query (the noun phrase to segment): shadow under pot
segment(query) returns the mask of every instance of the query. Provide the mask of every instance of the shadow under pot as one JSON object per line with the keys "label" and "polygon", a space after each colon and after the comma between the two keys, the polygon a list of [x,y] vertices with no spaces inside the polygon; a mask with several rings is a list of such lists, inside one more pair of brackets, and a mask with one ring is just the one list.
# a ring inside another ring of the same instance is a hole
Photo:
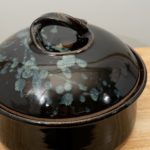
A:
{"label": "shadow under pot", "polygon": [[116,37],[103,29],[90,24],[81,19],[74,18],[68,15],[59,13],[51,13],[41,16],[32,23],[31,27],[20,31],[11,37],[0,45],[0,142],[9,150],[101,150],[108,150],[119,149],[131,133],[135,122],[136,112],[136,101],[144,89],[146,82],[147,75],[145,66],[142,60],[132,48],[122,42]]}

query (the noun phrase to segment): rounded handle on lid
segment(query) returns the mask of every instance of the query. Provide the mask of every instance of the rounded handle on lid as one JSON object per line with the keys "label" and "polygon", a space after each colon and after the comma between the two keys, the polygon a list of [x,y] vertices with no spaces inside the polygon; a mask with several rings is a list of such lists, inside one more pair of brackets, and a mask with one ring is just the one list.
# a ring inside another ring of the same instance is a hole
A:
{"label": "rounded handle on lid", "polygon": [[[74,52],[78,53],[86,49],[92,44],[94,39],[93,36],[93,35],[89,30],[87,26],[87,22],[85,20],[74,18],[72,16],[61,13],[49,13],[45,15],[44,15],[37,19],[33,22],[30,28],[30,34],[32,42],[36,48],[37,53],[38,52],[41,52],[52,55],[58,55],[74,53]],[[67,27],[72,29],[76,31],[77,33],[77,40],[85,38],[89,40],[88,41],[84,46],[79,49],[67,52],[60,52],[62,53],[56,52],[48,52],[46,48],[43,43],[42,39],[40,35],[41,30],[44,28],[44,27],[52,25]]]}

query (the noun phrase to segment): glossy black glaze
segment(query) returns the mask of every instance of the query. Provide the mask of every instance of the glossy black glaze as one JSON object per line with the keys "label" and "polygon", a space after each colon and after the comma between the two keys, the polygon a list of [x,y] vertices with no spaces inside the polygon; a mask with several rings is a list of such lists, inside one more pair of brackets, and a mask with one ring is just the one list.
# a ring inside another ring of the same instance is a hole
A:
{"label": "glossy black glaze", "polygon": [[121,112],[111,117],[105,119],[93,124],[89,124],[85,126],[74,127],[70,128],[53,128],[43,127],[31,125],[13,120],[6,117],[1,117],[0,128],[0,138],[3,144],[11,150],[113,150],[126,140],[125,139],[129,136],[134,125],[136,113],[136,102],[129,107]]}
{"label": "glossy black glaze", "polygon": [[[63,118],[79,116],[94,113],[105,109],[116,104],[128,95],[136,85],[139,77],[140,68],[135,56],[131,49],[114,36],[103,29],[88,24],[87,27],[94,35],[94,43],[87,49],[80,53],[76,53],[76,50],[72,51],[70,48],[66,50],[67,55],[57,56],[51,56],[46,53],[39,53],[35,49],[35,44],[31,39],[29,29],[21,31],[13,36],[5,42],[1,44],[1,55],[0,69],[1,67],[0,76],[0,87],[1,91],[0,98],[0,103],[5,106],[11,109],[24,114],[41,118]],[[74,31],[70,29],[69,31],[57,25],[57,34],[51,34],[47,31],[52,30],[52,26],[48,25],[46,30],[44,23],[43,39],[44,41],[44,34],[54,44],[58,45],[59,42],[63,43],[62,39],[74,41],[75,37]],[[64,67],[66,65],[65,71],[61,68],[60,63],[64,63]],[[73,65],[69,66],[73,61],[78,62]],[[31,29],[36,25],[35,21],[31,27]],[[12,70],[12,67],[15,63],[17,64]],[[53,49],[48,53],[53,54]],[[75,53],[70,55],[70,51]],[[8,57],[3,60],[2,57]],[[10,94],[6,94],[8,90]],[[62,51],[57,53],[62,54]]]}
{"label": "glossy black glaze", "polygon": [[98,27],[88,24],[84,21],[64,14],[52,13],[43,16],[34,21],[31,27],[17,33],[0,45],[0,111],[1,115],[0,128],[0,139],[3,144],[11,150],[103,150],[112,150],[118,147],[125,141],[131,132],[135,121],[136,111],[136,101],[145,87],[147,74],[145,66],[142,60],[130,47],[123,43],[113,35]]}
{"label": "glossy black glaze", "polygon": [[[94,37],[93,36],[89,29],[85,20],[78,19],[68,15],[60,13],[51,13],[44,15],[33,22],[30,28],[30,32],[31,40],[33,43],[35,47],[35,51],[39,53],[44,53],[52,56],[57,55],[68,54],[68,51],[72,52],[73,51],[78,51],[78,53],[87,49],[93,42]],[[61,52],[60,54],[60,49],[58,50],[57,44],[58,46],[61,42],[63,46]],[[73,42],[71,37],[73,36],[76,37]],[[66,29],[70,29],[70,35],[66,30]],[[65,27],[63,28],[59,29],[61,28],[59,27]],[[63,36],[63,38],[60,37]],[[65,38],[66,36],[67,40]]]}

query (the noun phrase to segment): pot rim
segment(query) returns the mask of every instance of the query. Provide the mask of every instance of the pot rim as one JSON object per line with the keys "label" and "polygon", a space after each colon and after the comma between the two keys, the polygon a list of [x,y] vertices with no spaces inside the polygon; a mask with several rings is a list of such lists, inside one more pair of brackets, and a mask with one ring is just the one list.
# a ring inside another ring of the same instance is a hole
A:
{"label": "pot rim", "polygon": [[52,127],[71,127],[81,125],[85,125],[89,123],[93,123],[109,117],[116,114],[121,111],[122,111],[132,104],[132,103],[136,101],[143,91],[146,85],[147,77],[147,72],[146,67],[141,57],[131,48],[130,48],[133,53],[135,56],[138,62],[140,70],[139,77],[136,84],[129,94],[119,102],[112,106],[108,108],[101,111],[100,111],[86,115],[81,116],[77,117],[68,118],[58,119],[52,119],[40,118],[27,115],[17,112],[0,104],[0,113],[13,119],[23,122],[35,125],[45,126]]}

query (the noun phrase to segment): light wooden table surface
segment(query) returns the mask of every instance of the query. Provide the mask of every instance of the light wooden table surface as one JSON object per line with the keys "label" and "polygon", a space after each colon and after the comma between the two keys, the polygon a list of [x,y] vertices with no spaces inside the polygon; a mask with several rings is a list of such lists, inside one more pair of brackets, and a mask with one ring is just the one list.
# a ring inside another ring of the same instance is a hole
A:
{"label": "light wooden table surface", "polygon": [[[137,116],[137,118],[135,126],[133,131],[131,135],[124,145],[121,149],[122,150],[150,150],[150,75],[148,72],[148,80],[147,85],[142,95],[138,101]],[[149,73],[150,71],[150,48],[139,48],[135,50],[138,52],[138,53],[143,59],[146,64],[146,66]],[[7,150],[1,143],[0,145],[0,150]]]}

